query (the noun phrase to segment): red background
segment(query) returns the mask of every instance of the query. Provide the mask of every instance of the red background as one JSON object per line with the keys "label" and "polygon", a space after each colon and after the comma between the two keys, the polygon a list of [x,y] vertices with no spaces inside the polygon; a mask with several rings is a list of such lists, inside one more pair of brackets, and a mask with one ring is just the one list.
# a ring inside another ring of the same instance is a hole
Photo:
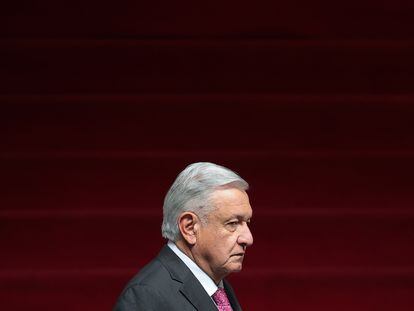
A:
{"label": "red background", "polygon": [[213,161],[239,172],[251,185],[250,195],[254,212],[252,227],[255,243],[249,250],[243,272],[230,277],[244,310],[310,310],[405,311],[414,309],[414,137],[414,34],[412,1],[351,1],[340,3],[330,1],[252,2],[227,1],[200,3],[194,1],[142,2],[127,0],[103,3],[91,0],[86,2],[41,0],[8,3],[0,9],[0,252],[0,309],[7,310],[110,310],[127,280],[158,252],[164,241],[160,238],[161,208],[165,193],[179,171],[194,161]]}

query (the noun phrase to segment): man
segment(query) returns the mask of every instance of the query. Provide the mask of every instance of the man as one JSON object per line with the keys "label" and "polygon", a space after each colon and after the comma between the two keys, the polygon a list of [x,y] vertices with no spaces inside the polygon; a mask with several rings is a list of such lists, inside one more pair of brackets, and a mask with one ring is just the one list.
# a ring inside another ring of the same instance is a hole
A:
{"label": "man", "polygon": [[215,164],[201,162],[190,165],[180,173],[169,190],[164,200],[162,234],[168,241],[156,258],[146,266],[129,282],[119,298],[113,311],[154,310],[175,310],[179,311],[192,310],[210,310],[235,311],[241,308],[231,287],[224,278],[230,273],[240,271],[247,246],[253,245],[253,238],[248,226],[252,215],[252,211],[246,191],[248,187],[248,183],[231,170]]}

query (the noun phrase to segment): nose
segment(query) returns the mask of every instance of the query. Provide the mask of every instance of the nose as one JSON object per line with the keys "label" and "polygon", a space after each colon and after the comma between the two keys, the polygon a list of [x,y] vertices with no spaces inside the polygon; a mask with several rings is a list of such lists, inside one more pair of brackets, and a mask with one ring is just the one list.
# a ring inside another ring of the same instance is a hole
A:
{"label": "nose", "polygon": [[243,246],[243,248],[250,246],[253,244],[253,237],[249,227],[247,223],[244,223],[244,224],[241,230],[240,234],[238,238],[238,243]]}

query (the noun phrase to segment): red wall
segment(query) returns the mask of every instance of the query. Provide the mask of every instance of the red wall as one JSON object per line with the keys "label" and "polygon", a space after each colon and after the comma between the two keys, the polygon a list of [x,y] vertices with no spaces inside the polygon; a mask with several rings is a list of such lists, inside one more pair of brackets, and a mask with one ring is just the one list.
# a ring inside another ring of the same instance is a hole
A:
{"label": "red wall", "polygon": [[414,309],[414,194],[414,87],[413,3],[355,1],[339,4],[326,1],[285,3],[259,2],[245,4],[235,1],[199,3],[193,2],[141,3],[128,0],[110,3],[42,1],[13,2],[0,11],[0,217],[0,308],[6,310],[110,310],[127,280],[158,252],[163,243],[160,233],[162,199],[178,172],[193,161],[213,161],[239,172],[251,184],[250,195],[254,212],[252,231],[256,241],[247,254],[243,272],[230,277],[244,310],[375,310],[410,311]]}

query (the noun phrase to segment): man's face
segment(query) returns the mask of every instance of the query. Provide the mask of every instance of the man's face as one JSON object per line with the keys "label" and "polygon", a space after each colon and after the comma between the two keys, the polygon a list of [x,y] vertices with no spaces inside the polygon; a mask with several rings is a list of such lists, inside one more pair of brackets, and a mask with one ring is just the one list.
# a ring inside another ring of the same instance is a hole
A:
{"label": "man's face", "polygon": [[194,258],[197,264],[218,283],[223,278],[230,273],[240,271],[242,267],[246,247],[252,245],[253,241],[252,235],[248,226],[252,215],[252,209],[250,205],[248,196],[245,191],[240,190],[236,188],[227,188],[216,190],[211,197],[211,204],[216,208],[208,215],[206,224],[200,223],[199,229],[196,234],[197,239],[193,249]]}

